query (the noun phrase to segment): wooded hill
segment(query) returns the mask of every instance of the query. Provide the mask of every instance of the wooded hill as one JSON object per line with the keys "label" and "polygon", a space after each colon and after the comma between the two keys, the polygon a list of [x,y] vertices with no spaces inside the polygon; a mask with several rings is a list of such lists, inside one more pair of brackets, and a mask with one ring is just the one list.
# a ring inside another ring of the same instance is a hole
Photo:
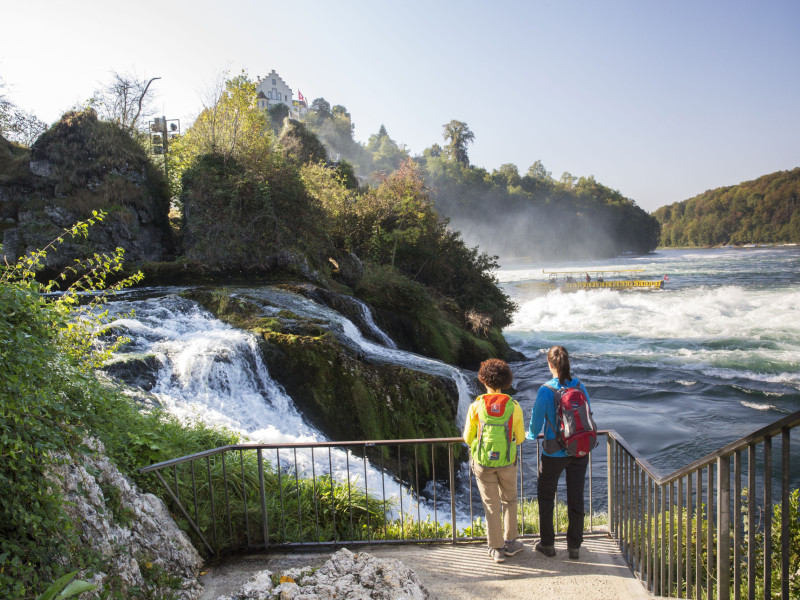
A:
{"label": "wooded hill", "polygon": [[363,145],[353,139],[350,115],[344,106],[331,107],[323,98],[317,98],[303,121],[316,134],[331,156],[340,156],[352,164],[361,180],[375,184],[384,175],[398,168],[403,161],[411,158],[419,167],[436,208],[462,236],[469,245],[478,245],[484,252],[505,257],[519,257],[573,259],[609,257],[628,252],[642,254],[654,250],[659,241],[659,226],[656,220],[633,201],[589,176],[576,177],[566,171],[556,180],[540,161],[534,162],[523,175],[515,164],[507,163],[491,171],[469,163],[468,148],[475,136],[466,123],[454,120],[443,125],[443,145],[435,143],[418,155],[411,157],[405,147],[394,140],[383,126]]}
{"label": "wooded hill", "polygon": [[737,185],[710,190],[687,200],[662,207],[654,212],[655,217],[661,225],[661,246],[704,246],[776,243],[800,243],[800,171],[800,167],[789,171],[780,171]]}

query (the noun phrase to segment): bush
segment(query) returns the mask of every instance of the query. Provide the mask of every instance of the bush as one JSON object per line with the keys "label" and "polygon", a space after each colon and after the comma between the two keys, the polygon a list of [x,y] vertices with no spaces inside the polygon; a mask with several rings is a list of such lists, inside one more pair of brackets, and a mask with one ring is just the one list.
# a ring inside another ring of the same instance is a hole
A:
{"label": "bush", "polygon": [[[101,350],[93,343],[105,316],[102,305],[107,295],[139,280],[140,274],[109,284],[107,280],[122,270],[122,251],[112,255],[96,255],[77,264],[57,280],[41,285],[34,277],[48,251],[57,247],[66,237],[85,237],[89,226],[106,216],[101,213],[75,226],[44,249],[0,269],[0,401],[0,590],[14,598],[31,597],[74,568],[93,573],[107,569],[94,549],[82,547],[75,524],[69,522],[63,509],[63,499],[50,478],[48,466],[57,454],[77,457],[86,450],[81,443],[88,435],[100,438],[109,454],[128,475],[135,475],[135,468],[149,462],[229,443],[237,438],[231,433],[200,426],[186,427],[159,411],[144,413],[110,385],[99,380],[94,371],[123,339],[118,339]],[[72,284],[59,291],[69,280]]]}

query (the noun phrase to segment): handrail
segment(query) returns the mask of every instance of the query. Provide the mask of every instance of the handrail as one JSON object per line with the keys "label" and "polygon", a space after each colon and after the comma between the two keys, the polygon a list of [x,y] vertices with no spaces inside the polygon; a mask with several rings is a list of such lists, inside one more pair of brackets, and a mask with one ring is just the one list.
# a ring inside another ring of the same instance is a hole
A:
{"label": "handrail", "polygon": [[[791,523],[798,521],[797,508],[792,503],[790,485],[791,429],[800,426],[800,411],[796,411],[668,474],[662,474],[616,431],[607,432],[609,531],[619,544],[625,558],[645,587],[656,596],[690,598],[755,599],[757,595],[772,599],[772,586],[780,586],[780,598],[788,600],[790,596],[790,566],[796,558],[790,545]],[[778,503],[773,506],[773,479],[781,485]],[[781,445],[781,452],[773,462],[773,438]],[[797,583],[792,583],[791,594],[797,594]],[[780,524],[772,515],[780,514]]]}
{"label": "handrail", "polygon": [[[222,549],[289,548],[326,545],[377,543],[436,543],[484,540],[473,516],[473,484],[471,474],[462,482],[461,501],[469,500],[457,528],[456,489],[456,456],[464,442],[460,437],[426,439],[233,444],[143,467],[139,473],[154,473],[199,540],[214,554]],[[772,586],[779,586],[782,600],[790,598],[790,524],[799,518],[790,500],[790,459],[790,430],[800,425],[800,410],[738,439],[669,474],[661,473],[615,430],[599,430],[606,437],[605,476],[594,480],[607,483],[608,534],[618,542],[622,554],[643,585],[656,596],[693,598],[756,598],[756,591],[770,599]],[[439,482],[439,503],[449,503],[450,521],[440,519],[446,510],[437,504],[437,484],[430,488],[433,501],[426,521],[420,513],[420,465],[426,481]],[[527,444],[519,453],[518,474],[519,497],[524,508],[526,457],[534,448]],[[593,461],[589,458],[589,531],[593,530]],[[387,501],[385,476],[400,486],[399,496]],[[331,451],[345,449],[335,480]],[[779,502],[773,507],[773,478],[780,482]],[[373,487],[367,486],[367,456],[377,472],[369,476]],[[522,510],[522,536],[532,536],[536,530],[527,528]],[[773,474],[773,437],[782,448],[776,457]],[[313,503],[313,511],[303,517],[301,502]],[[300,474],[298,455],[311,458]],[[315,472],[324,449],[329,456]],[[449,478],[449,500],[442,495]],[[537,442],[535,456],[537,467],[541,449]],[[196,480],[196,465],[200,464],[200,481]],[[172,484],[164,478],[171,471]]]}
{"label": "handrail", "polygon": [[589,270],[583,269],[568,271],[547,271],[543,269],[543,274],[562,274],[585,273],[611,273],[634,272],[642,272],[646,269],[616,269],[594,270]]}
{"label": "handrail", "polygon": [[158,463],[138,469],[141,474],[159,470],[163,468],[234,450],[287,449],[343,447],[386,445],[410,445],[426,443],[454,443],[464,441],[459,436],[450,438],[431,438],[419,439],[355,441],[304,442],[256,443],[249,443],[229,445]]}

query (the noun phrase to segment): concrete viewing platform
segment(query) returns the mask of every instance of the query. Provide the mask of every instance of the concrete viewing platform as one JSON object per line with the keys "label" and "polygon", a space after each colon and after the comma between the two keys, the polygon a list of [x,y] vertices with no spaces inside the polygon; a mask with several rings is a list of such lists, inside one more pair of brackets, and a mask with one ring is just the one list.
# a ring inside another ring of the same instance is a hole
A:
{"label": "concrete viewing platform", "polygon": [[[565,541],[563,537],[556,539],[557,556],[549,558],[533,549],[538,537],[524,540],[525,550],[498,565],[489,558],[485,544],[471,543],[424,545],[374,545],[351,547],[352,552],[366,552],[378,558],[395,558],[413,570],[430,593],[430,600],[490,599],[505,600],[542,600],[551,599],[603,600],[614,599],[627,600],[652,599],[626,563],[617,544],[604,533],[585,534],[580,560],[569,560]],[[275,572],[307,566],[319,567],[329,559],[334,550],[326,552],[272,552],[268,554],[246,554],[211,568],[200,579],[205,589],[199,600],[214,600],[223,594],[231,594],[247,581],[252,574],[265,569]]]}

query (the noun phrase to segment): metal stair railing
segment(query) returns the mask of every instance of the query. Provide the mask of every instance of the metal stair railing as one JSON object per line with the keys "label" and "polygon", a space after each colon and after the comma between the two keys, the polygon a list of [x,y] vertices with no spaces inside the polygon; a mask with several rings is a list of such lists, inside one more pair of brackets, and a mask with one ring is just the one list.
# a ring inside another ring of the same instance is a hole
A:
{"label": "metal stair railing", "polygon": [[[471,470],[466,467],[467,448],[461,438],[301,443],[241,444],[222,447],[144,467],[140,473],[153,473],[160,481],[173,508],[195,538],[211,555],[231,550],[294,548],[325,545],[477,541],[487,539],[482,529],[479,493]],[[535,495],[532,476],[526,487],[525,473],[536,473],[541,445],[524,443],[519,449],[518,472],[519,525],[521,537],[531,537],[539,530],[534,507],[524,494]],[[598,515],[595,511],[592,482],[605,483],[604,460],[591,462],[587,474],[589,483],[587,529],[594,532]],[[557,501],[556,530],[566,529],[565,507]],[[395,487],[395,493],[386,494],[388,482]],[[339,467],[334,469],[334,454],[338,457]]]}
{"label": "metal stair railing", "polygon": [[[485,540],[473,510],[479,498],[470,472],[467,489],[459,488],[461,510],[457,505],[456,479],[463,476],[466,447],[461,438],[264,444],[240,444],[218,448],[141,468],[140,473],[155,473],[190,533],[212,554],[236,550],[393,543],[438,543]],[[598,432],[607,439],[605,457],[599,447],[590,457],[588,473],[588,531],[595,531],[594,487],[606,482],[608,534],[616,540],[626,560],[647,590],[658,596],[689,598],[788,598],[800,585],[800,573],[790,573],[790,565],[800,570],[800,547],[790,545],[792,526],[799,531],[797,490],[790,491],[790,432],[800,424],[800,410],[730,444],[668,475],[662,475],[615,430]],[[520,446],[518,469],[521,537],[533,537],[533,524],[526,520],[526,492],[536,495],[524,478],[527,462],[540,460],[540,443]],[[780,478],[780,525],[774,520],[773,481]],[[780,469],[776,477],[772,441],[780,448]],[[422,497],[420,481],[438,481]],[[386,494],[387,479],[400,489],[399,495]],[[780,572],[775,591],[772,587],[773,565]],[[339,470],[334,469],[333,453],[339,453]],[[424,519],[421,505],[430,507]],[[773,541],[780,545],[773,553]]]}
{"label": "metal stair railing", "polygon": [[[609,431],[607,437],[609,531],[617,541],[630,566],[648,590],[657,596],[686,598],[753,599],[758,597],[790,599],[790,585],[799,586],[798,574],[790,572],[790,559],[797,561],[800,548],[790,545],[792,526],[798,530],[796,497],[793,508],[790,475],[791,430],[800,425],[799,411],[750,434],[668,475],[662,475],[615,431]],[[781,479],[780,503],[773,507],[773,479]],[[780,446],[780,469],[777,475],[773,454],[773,440]],[[779,582],[780,590],[772,589],[773,575]],[[780,523],[773,521],[776,508],[780,513]],[[780,544],[775,557],[772,549],[775,542]],[[780,539],[772,540],[775,528]],[[742,485],[746,462],[746,483]]]}

